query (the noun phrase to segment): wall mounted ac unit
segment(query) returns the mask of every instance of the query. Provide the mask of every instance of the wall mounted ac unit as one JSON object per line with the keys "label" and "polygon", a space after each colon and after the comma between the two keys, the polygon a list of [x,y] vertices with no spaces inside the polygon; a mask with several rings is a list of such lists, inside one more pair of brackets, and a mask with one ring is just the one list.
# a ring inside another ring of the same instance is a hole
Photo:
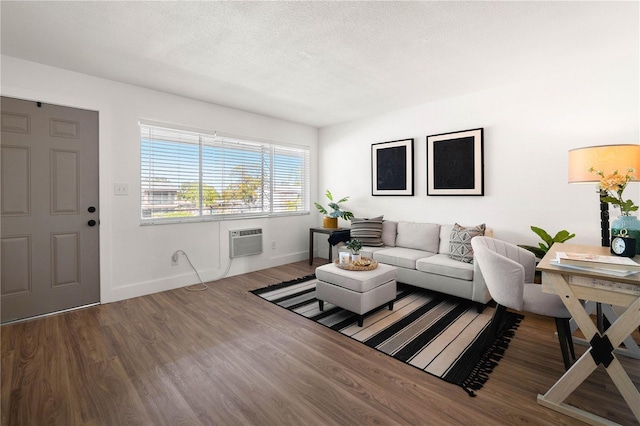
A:
{"label": "wall mounted ac unit", "polygon": [[262,245],[262,228],[251,228],[253,229],[233,230],[229,230],[230,252],[230,258],[259,254],[263,252]]}

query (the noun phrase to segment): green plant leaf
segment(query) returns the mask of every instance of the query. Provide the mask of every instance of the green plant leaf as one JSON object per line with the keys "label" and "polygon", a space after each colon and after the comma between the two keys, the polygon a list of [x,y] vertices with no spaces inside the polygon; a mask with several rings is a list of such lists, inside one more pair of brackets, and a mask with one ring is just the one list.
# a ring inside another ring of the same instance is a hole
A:
{"label": "green plant leaf", "polygon": [[601,201],[603,202],[615,204],[619,204],[619,200],[611,196],[607,195],[608,196],[601,196]]}
{"label": "green plant leaf", "polygon": [[571,234],[567,231],[566,230],[562,230],[557,233],[553,239],[554,242],[558,242],[561,243],[566,241],[576,236],[574,235],[576,234]]}
{"label": "green plant leaf", "polygon": [[546,243],[547,243],[547,250],[554,242],[552,238],[546,231],[541,228],[533,226],[531,226],[531,230],[535,233]]}
{"label": "green plant leaf", "polygon": [[333,197],[330,191],[328,190],[326,190],[326,194],[325,194],[327,198],[331,201],[333,201]]}
{"label": "green plant leaf", "polygon": [[638,210],[638,206],[634,206],[632,200],[627,200],[621,203],[620,202],[620,206],[621,210],[629,212],[632,211],[636,211]]}
{"label": "green plant leaf", "polygon": [[313,203],[320,212],[321,213],[326,215],[327,214],[328,214],[327,210],[321,205],[319,203],[315,202]]}
{"label": "green plant leaf", "polygon": [[345,220],[351,220],[354,216],[354,214],[352,212],[344,211],[341,217]]}

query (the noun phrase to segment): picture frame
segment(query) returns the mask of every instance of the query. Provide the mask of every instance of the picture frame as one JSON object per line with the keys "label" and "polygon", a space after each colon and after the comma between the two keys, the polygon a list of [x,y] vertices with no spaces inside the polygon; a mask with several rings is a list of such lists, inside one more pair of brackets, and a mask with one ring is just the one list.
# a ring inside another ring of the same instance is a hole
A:
{"label": "picture frame", "polygon": [[484,190],[483,127],[468,130],[427,136],[427,195],[435,195],[484,196]]}
{"label": "picture frame", "polygon": [[414,196],[414,167],[413,152],[414,138],[386,142],[372,144],[371,158],[372,170],[372,196],[379,196],[392,195],[399,196]]}

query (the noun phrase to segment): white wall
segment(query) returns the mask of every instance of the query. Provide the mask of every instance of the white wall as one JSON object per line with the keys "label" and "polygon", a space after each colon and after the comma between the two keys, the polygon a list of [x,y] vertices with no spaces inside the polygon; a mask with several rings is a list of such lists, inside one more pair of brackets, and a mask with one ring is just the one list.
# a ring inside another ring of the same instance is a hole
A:
{"label": "white wall", "polygon": [[[583,62],[576,60],[574,67],[516,85],[466,95],[326,128],[320,129],[319,194],[327,187],[338,195],[350,195],[351,199],[344,206],[359,216],[368,217],[383,214],[387,219],[470,225],[485,223],[494,230],[496,237],[518,244],[537,244],[540,239],[529,229],[532,224],[554,233],[564,228],[575,233],[574,243],[600,245],[599,201],[594,185],[568,185],[567,180],[568,150],[585,146],[621,143],[640,144],[639,119],[639,87],[638,32],[636,27],[635,37],[625,46],[612,46],[606,51],[595,51],[593,57]],[[485,196],[426,196],[426,135],[484,127]],[[371,196],[371,144],[414,137],[415,190],[413,197]],[[624,193],[638,204],[640,200],[640,184],[632,183]],[[619,215],[618,209],[610,211],[612,217]]]}
{"label": "white wall", "polygon": [[[359,216],[385,215],[387,219],[467,224],[487,223],[499,238],[518,243],[537,243],[537,237],[528,229],[532,224],[554,232],[564,228],[576,233],[575,243],[600,244],[598,199],[593,185],[567,185],[567,150],[590,145],[640,142],[638,29],[630,42],[595,51],[592,58],[575,58],[574,66],[532,81],[417,106],[361,120],[320,129],[297,124],[2,56],[2,95],[100,111],[100,136],[101,302],[108,302],[197,283],[197,279],[183,258],[179,267],[170,267],[170,258],[175,249],[185,250],[205,280],[217,278],[228,263],[228,229],[263,226],[266,238],[262,255],[235,259],[229,275],[234,275],[307,258],[308,228],[322,223],[318,213],[300,217],[150,226],[139,226],[139,143],[138,122],[141,118],[274,141],[307,145],[311,148],[311,198],[326,204],[323,194],[328,187],[337,196],[352,196],[345,206]],[[446,197],[426,196],[426,135],[484,127],[485,196],[481,197]],[[371,144],[414,137],[415,191],[414,197],[371,197]],[[130,196],[113,196],[113,183],[129,183]],[[631,184],[626,194],[640,203],[640,184]],[[317,254],[326,255],[325,235],[321,237]],[[277,241],[277,250],[271,250],[271,241]]]}
{"label": "white wall", "polygon": [[[197,283],[198,279],[183,257],[179,266],[171,266],[171,255],[178,249],[184,250],[205,281],[217,278],[225,271],[228,261],[228,230],[260,226],[264,233],[264,254],[234,259],[229,276],[305,259],[308,254],[308,228],[317,224],[317,214],[283,218],[146,226],[140,226],[140,161],[138,120],[146,119],[278,142],[310,146],[312,162],[311,178],[314,183],[317,175],[317,129],[311,127],[106,80],[8,57],[2,55],[2,95],[36,101],[99,111],[100,169],[100,198],[101,302],[105,303]],[[113,196],[114,183],[129,183],[129,196]],[[276,241],[277,249],[271,250],[271,241]],[[312,199],[316,198],[315,187],[312,183]]]}

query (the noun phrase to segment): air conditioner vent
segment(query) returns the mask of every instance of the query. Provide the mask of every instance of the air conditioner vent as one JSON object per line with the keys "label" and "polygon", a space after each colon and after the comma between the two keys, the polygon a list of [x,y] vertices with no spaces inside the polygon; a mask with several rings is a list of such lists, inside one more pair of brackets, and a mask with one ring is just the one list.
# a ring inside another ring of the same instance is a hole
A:
{"label": "air conditioner vent", "polygon": [[231,230],[229,231],[230,251],[230,258],[259,254],[263,252],[262,245],[262,228],[251,228],[253,229]]}

